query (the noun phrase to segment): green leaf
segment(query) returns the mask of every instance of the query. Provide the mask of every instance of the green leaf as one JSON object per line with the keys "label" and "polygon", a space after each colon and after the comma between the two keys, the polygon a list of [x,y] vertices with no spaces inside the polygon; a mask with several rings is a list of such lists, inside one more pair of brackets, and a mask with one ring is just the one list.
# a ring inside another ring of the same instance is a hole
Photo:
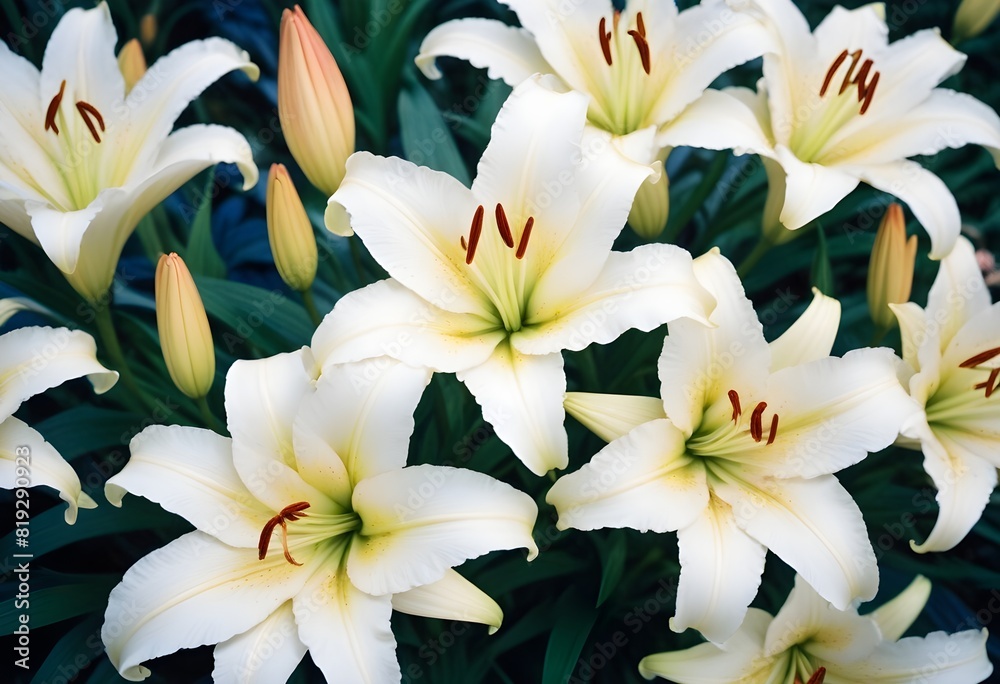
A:
{"label": "green leaf", "polygon": [[196,281],[208,314],[230,327],[232,331],[216,337],[215,344],[231,353],[241,353],[248,344],[268,354],[296,349],[309,342],[314,329],[304,308],[287,297],[279,290],[267,290],[246,284],[207,277],[197,277]]}
{"label": "green leaf", "polygon": [[812,265],[811,274],[811,279],[814,286],[827,296],[834,296],[834,284],[832,271],[825,233],[822,225],[817,225],[816,233],[818,242]]}
{"label": "green leaf", "polygon": [[31,684],[50,684],[55,681],[65,681],[85,668],[104,653],[104,646],[100,635],[103,617],[100,613],[90,616],[79,623],[63,636],[48,654],[31,681]]}
{"label": "green leaf", "polygon": [[597,617],[597,612],[587,607],[588,602],[577,587],[572,587],[561,596],[554,609],[556,619],[545,654],[542,684],[565,684],[572,674],[583,650]]}
{"label": "green leaf", "polygon": [[[186,527],[177,517],[165,511],[158,505],[139,497],[126,497],[121,510],[103,501],[96,509],[81,510],[76,525],[66,525],[64,518],[65,504],[62,503],[41,513],[34,512],[30,520],[30,552],[37,558],[73,543],[103,536],[120,534],[137,530],[175,528],[179,535]],[[0,548],[7,559],[18,552],[14,530],[0,541]]]}
{"label": "green leaf", "polygon": [[424,88],[414,83],[411,89],[400,92],[398,103],[398,112],[400,121],[402,145],[407,159],[418,165],[424,166],[450,174],[468,187],[472,185],[467,170],[448,126],[433,100]]}
{"label": "green leaf", "polygon": [[29,629],[33,630],[44,626],[92,612],[104,611],[110,591],[119,582],[120,577],[112,575],[97,575],[93,576],[75,575],[60,576],[58,585],[37,589],[35,570],[29,566],[28,581],[31,589],[27,596],[27,605],[21,604],[18,598],[18,575],[12,582],[4,583],[4,595],[14,596],[15,600],[5,601],[0,607],[0,633],[12,634],[19,624],[21,615],[29,615]]}
{"label": "green leaf", "polygon": [[192,274],[217,278],[223,278],[226,274],[226,267],[212,240],[211,229],[211,222],[212,200],[214,194],[215,174],[214,168],[209,170],[205,187],[196,213],[192,221],[186,252],[185,262]]}
{"label": "green leaf", "polygon": [[148,423],[140,414],[124,411],[96,407],[89,405],[80,405],[61,412],[43,421],[36,423],[34,427],[53,445],[66,460],[72,460],[85,453],[109,447],[123,447],[127,445],[132,436],[144,427],[144,420]]}
{"label": "green leaf", "polygon": [[602,605],[613,592],[620,582],[625,566],[626,554],[626,538],[624,534],[612,532],[612,538],[609,544],[596,542],[597,536],[593,537],[598,546],[602,564],[602,577],[596,607]]}

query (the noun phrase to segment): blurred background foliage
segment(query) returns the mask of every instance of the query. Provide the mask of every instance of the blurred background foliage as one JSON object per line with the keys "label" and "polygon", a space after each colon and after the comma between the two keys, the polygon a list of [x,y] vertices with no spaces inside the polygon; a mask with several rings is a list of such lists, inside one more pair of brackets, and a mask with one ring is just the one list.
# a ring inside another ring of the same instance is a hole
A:
{"label": "blurred background foliage", "polygon": [[[184,521],[137,497],[127,497],[122,511],[107,504],[102,484],[126,463],[128,439],[150,423],[201,424],[197,408],[170,384],[157,343],[152,290],[155,259],[164,251],[180,252],[195,275],[215,332],[219,366],[209,405],[221,416],[225,372],[235,359],[263,357],[307,345],[313,328],[299,298],[280,281],[271,258],[264,217],[265,175],[253,192],[241,193],[236,168],[222,166],[191,181],[144,220],[121,260],[114,296],[114,319],[140,383],[158,404],[152,413],[138,412],[122,387],[96,398],[80,380],[31,399],[20,411],[74,466],[100,508],[81,511],[75,527],[64,524],[62,504],[47,490],[32,490],[32,672],[16,682],[121,682],[103,652],[99,636],[107,594],[133,562],[189,529]],[[637,661],[646,654],[693,645],[700,637],[669,631],[679,567],[674,535],[640,534],[630,530],[558,533],[554,512],[543,500],[551,480],[532,476],[494,435],[469,393],[452,376],[436,376],[418,409],[410,462],[454,465],[487,472],[533,495],[541,508],[535,536],[542,554],[529,565],[519,552],[495,553],[462,566],[461,571],[498,600],[505,613],[504,627],[490,638],[482,626],[393,615],[404,683],[638,682]],[[359,149],[405,157],[470,182],[508,87],[460,61],[441,60],[447,78],[428,83],[412,65],[418,44],[430,29],[451,18],[478,16],[517,20],[494,0],[302,0],[302,6],[332,50],[345,75],[356,109]],[[917,572],[932,578],[935,592],[912,633],[988,627],[990,655],[1000,659],[1000,493],[968,538],[950,554],[912,554],[907,540],[927,535],[938,511],[918,452],[890,448],[839,474],[863,510],[883,575],[878,603],[900,591]],[[188,40],[222,34],[247,50],[263,72],[258,83],[233,75],[210,88],[183,116],[178,125],[211,120],[243,131],[262,170],[279,161],[296,170],[280,132],[276,104],[277,27],[284,4],[276,0],[108,0],[121,41],[139,36],[149,62]],[[808,303],[814,285],[843,302],[843,322],[835,354],[872,343],[864,291],[869,252],[889,198],[863,185],[809,232],[765,255],[744,281],[770,340],[787,328]],[[676,242],[697,255],[716,244],[738,264],[758,237],[767,181],[758,158],[680,148],[669,157],[672,214],[662,240]],[[7,326],[58,322],[95,333],[94,317],[39,249],[4,228],[0,234],[0,296],[30,295],[53,315],[19,314]],[[570,390],[657,395],[656,363],[665,329],[650,334],[628,333],[613,343],[566,355]],[[1000,250],[1000,179],[986,151],[972,146],[920,160],[943,179],[959,201],[968,236],[987,254]],[[315,291],[320,311],[328,311],[342,294],[386,276],[357,239],[334,238],[321,227],[325,198],[296,176],[320,243],[320,268]],[[0,33],[16,51],[38,64],[58,17],[76,3],[53,0],[0,0]],[[1000,109],[1000,21],[958,47],[970,56],[965,70],[945,83]],[[892,40],[937,25],[947,38],[957,4],[954,0],[895,0],[886,5]],[[210,682],[211,647],[168,655],[153,664],[151,682]],[[0,632],[8,636],[15,627],[12,515],[1,521]],[[775,612],[793,583],[791,570],[771,555],[756,606]],[[569,418],[571,472],[589,460],[603,443]],[[927,235],[911,223],[910,232],[921,238],[913,300],[923,304],[937,265],[927,260]],[[728,73],[716,85],[753,85],[759,75],[759,60]],[[814,26],[836,3],[831,0],[798,2]],[[308,656],[290,681],[298,683],[322,681]],[[630,250],[640,239],[626,229],[616,249]],[[898,349],[898,331],[882,341]],[[11,492],[0,491],[7,511]]]}

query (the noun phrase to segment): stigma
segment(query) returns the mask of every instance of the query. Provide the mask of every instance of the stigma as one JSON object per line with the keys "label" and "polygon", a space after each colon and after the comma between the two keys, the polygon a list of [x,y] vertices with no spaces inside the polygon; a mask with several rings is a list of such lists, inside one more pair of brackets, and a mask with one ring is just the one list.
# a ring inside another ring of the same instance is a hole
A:
{"label": "stigma", "polygon": [[287,536],[287,524],[308,516],[303,511],[311,506],[308,502],[297,502],[284,508],[264,525],[258,542],[258,559],[262,560],[266,557],[271,537],[275,528],[280,526],[282,545],[286,561],[297,566],[302,566],[291,555],[288,547]]}

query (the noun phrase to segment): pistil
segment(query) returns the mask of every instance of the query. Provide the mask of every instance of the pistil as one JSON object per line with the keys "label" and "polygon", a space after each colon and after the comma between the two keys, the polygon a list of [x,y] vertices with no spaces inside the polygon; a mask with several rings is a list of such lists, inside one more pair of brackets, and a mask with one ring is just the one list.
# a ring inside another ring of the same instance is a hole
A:
{"label": "pistil", "polygon": [[275,527],[281,527],[282,533],[281,537],[285,560],[296,566],[301,566],[291,555],[288,547],[287,536],[287,522],[292,522],[308,516],[303,511],[311,506],[308,502],[298,502],[285,507],[265,524],[262,530],[258,545],[258,560],[263,560],[266,556],[270,541]]}

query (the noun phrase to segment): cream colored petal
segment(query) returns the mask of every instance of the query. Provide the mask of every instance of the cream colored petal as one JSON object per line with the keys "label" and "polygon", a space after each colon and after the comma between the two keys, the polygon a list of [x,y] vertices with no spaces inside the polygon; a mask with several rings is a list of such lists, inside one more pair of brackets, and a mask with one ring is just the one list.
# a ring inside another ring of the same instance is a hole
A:
{"label": "cream colored petal", "polygon": [[500,627],[503,620],[503,614],[498,604],[481,590],[457,572],[449,569],[441,580],[392,595],[392,606],[394,610],[412,615],[448,620],[472,622],[488,625],[490,634],[495,633]]}
{"label": "cream colored petal", "polygon": [[770,344],[772,363],[772,373],[787,367],[803,364],[829,356],[838,332],[841,318],[841,306],[839,301],[822,293],[817,288],[813,288],[813,300],[803,313],[788,330]]}
{"label": "cream colored petal", "polygon": [[528,31],[493,20],[479,19],[460,19],[447,22],[436,27],[424,38],[415,61],[425,76],[431,79],[441,78],[442,74],[435,64],[436,58],[445,56],[463,59],[478,68],[486,68],[490,79],[502,79],[513,87],[535,73],[552,73],[553,69],[542,56],[534,39]]}
{"label": "cream colored petal", "polygon": [[623,395],[598,394],[583,392],[567,392],[564,402],[565,411],[606,442],[611,442],[623,436],[638,426],[653,420],[666,418],[660,398]]}
{"label": "cream colored petal", "polygon": [[307,648],[298,637],[291,601],[286,601],[267,618],[256,626],[219,644],[214,651],[213,684],[271,684],[287,680],[305,655]]}
{"label": "cream colored petal", "polygon": [[918,575],[905,590],[867,615],[879,626],[882,637],[885,641],[895,641],[900,639],[913,623],[924,609],[931,592],[931,582],[927,578]]}

